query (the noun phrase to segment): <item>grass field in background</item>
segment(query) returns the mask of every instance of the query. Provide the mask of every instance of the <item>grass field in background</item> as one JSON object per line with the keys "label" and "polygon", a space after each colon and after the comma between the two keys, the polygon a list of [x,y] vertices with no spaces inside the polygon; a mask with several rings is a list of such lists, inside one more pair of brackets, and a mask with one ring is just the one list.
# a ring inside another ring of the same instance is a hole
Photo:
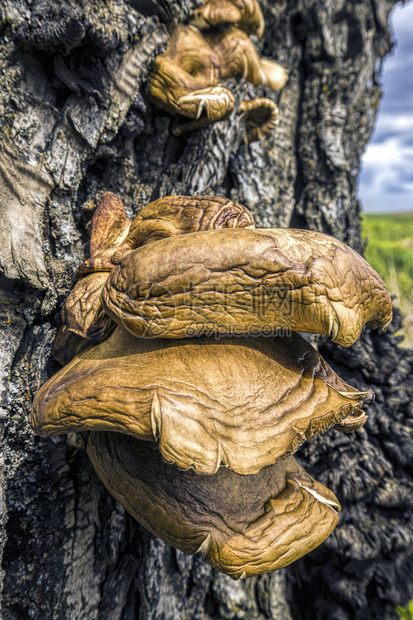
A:
{"label": "grass field in background", "polygon": [[391,294],[395,295],[397,304],[401,309],[405,317],[405,328],[406,344],[413,345],[413,214],[362,214],[362,232],[363,238],[369,240],[365,253],[366,259],[381,276]]}
{"label": "grass field in background", "polygon": [[381,276],[393,294],[397,295],[402,299],[406,297],[413,299],[413,214],[363,214],[363,225],[362,229],[363,237],[369,239],[365,254],[366,259]]}

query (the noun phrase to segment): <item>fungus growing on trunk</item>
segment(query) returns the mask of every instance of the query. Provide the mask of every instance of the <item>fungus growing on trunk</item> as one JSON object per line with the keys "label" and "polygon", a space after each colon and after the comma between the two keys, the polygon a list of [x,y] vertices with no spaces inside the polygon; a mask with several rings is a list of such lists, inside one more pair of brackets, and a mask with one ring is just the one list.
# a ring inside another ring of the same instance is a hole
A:
{"label": "fungus growing on trunk", "polygon": [[160,239],[204,230],[212,230],[224,228],[254,228],[255,226],[252,214],[244,206],[222,197],[204,196],[191,197],[187,196],[169,196],[152,202],[143,208],[135,218],[132,223],[127,240],[131,249],[135,248]]}
{"label": "fungus growing on trunk", "polygon": [[[284,68],[276,62],[260,59],[252,42],[246,34],[237,28],[231,27],[201,31],[192,26],[180,25],[174,26],[166,51],[157,57],[148,79],[148,97],[151,102],[172,114],[190,118],[191,122],[177,122],[174,128],[176,135],[226,118],[233,110],[235,105],[235,99],[231,91],[221,85],[220,81],[233,77],[243,77],[254,85],[265,84],[275,91],[281,89],[287,81],[288,75]],[[278,108],[272,100],[261,98],[256,100],[255,109],[261,107],[264,115],[272,107],[272,123],[264,122],[260,133],[248,133],[246,138],[250,141],[262,138],[269,134],[278,118]]]}
{"label": "fungus growing on trunk", "polygon": [[363,325],[386,328],[392,317],[391,299],[380,277],[360,255],[340,241],[321,233],[292,229],[226,229],[184,235],[159,241],[130,252],[112,272],[102,292],[103,306],[112,319],[139,337],[179,338],[207,334],[245,334],[280,329],[328,335],[340,345],[349,346],[359,338]]}
{"label": "fungus growing on trunk", "polygon": [[113,431],[130,435],[141,440],[156,441],[163,458],[183,469],[193,468],[198,473],[215,474],[222,465],[242,475],[255,474],[263,468],[293,454],[302,443],[338,424],[348,427],[345,419],[357,419],[364,404],[372,400],[372,391],[360,392],[340,379],[310,344],[297,334],[267,338],[209,338],[174,340],[146,340],[133,337],[119,326],[112,335],[102,343],[83,352],[44,384],[36,396],[33,406],[32,424],[36,432],[46,437],[69,432],[96,431]]}
{"label": "fungus growing on trunk", "polygon": [[116,325],[103,309],[100,298],[103,287],[110,272],[118,260],[132,249],[159,239],[191,232],[221,228],[246,227],[254,227],[253,215],[243,206],[225,198],[204,196],[195,197],[177,196],[160,199],[150,203],[142,209],[132,222],[128,219],[122,200],[110,192],[105,191],[91,221],[90,258],[83,262],[77,270],[78,281],[66,300],[62,310],[62,320],[66,331],[63,335],[61,327],[53,349],[54,356],[63,365],[72,357],[66,352],[70,349],[77,350],[80,341],[70,338],[71,333],[95,343],[103,341],[113,330]]}
{"label": "fungus growing on trunk", "polygon": [[255,34],[260,38],[264,31],[264,20],[258,0],[205,0],[202,5],[195,10],[191,19],[192,24],[201,29],[205,29],[218,26],[224,24],[231,24],[236,26],[248,34]]}
{"label": "fungus growing on trunk", "polygon": [[[249,210],[225,198],[177,196],[160,199],[144,207],[131,224],[119,199],[106,192],[92,220],[91,257],[77,270],[80,278],[66,302],[63,314],[64,325],[58,332],[53,352],[66,365],[43,385],[33,402],[32,427],[44,437],[72,432],[84,433],[93,466],[107,488],[137,520],[159,537],[187,553],[201,552],[205,561],[234,578],[256,575],[283,567],[319,545],[335,528],[340,507],[333,493],[312,479],[291,456],[303,442],[333,427],[349,433],[363,426],[367,417],[362,408],[374,398],[371,390],[359,391],[345,383],[297,331],[326,334],[347,347],[357,339],[364,324],[385,328],[391,319],[391,303],[382,281],[361,256],[337,240],[311,231],[276,229],[256,230]],[[86,337],[99,343],[87,346]]]}
{"label": "fungus growing on trunk", "polygon": [[331,491],[316,481],[291,457],[252,476],[242,476],[222,468],[213,476],[200,475],[192,471],[181,471],[175,466],[165,463],[153,445],[117,433],[95,432],[89,436],[87,450],[96,472],[110,493],[125,507],[128,512],[151,532],[173,546],[188,554],[201,553],[204,561],[235,579],[257,575],[284,567],[314,549],[328,537],[338,522],[339,501]]}
{"label": "fungus growing on trunk", "polygon": [[261,140],[270,135],[278,123],[279,113],[278,107],[271,99],[265,98],[255,98],[257,99],[242,101],[238,109],[240,113],[244,113],[246,120],[246,130],[247,128],[246,141],[249,143]]}

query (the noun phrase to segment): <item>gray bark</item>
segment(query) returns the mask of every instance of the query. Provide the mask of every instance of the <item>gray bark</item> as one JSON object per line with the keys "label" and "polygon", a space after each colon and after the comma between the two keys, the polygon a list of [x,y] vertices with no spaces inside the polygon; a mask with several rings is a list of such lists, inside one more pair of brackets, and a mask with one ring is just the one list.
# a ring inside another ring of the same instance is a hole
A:
{"label": "gray bark", "polygon": [[80,0],[3,0],[0,5],[1,131],[0,172],[1,363],[0,423],[4,432],[0,505],[3,525],[1,537],[4,618],[171,619],[341,619],[396,618],[395,607],[413,597],[412,542],[412,385],[413,352],[397,348],[396,325],[385,335],[367,333],[348,351],[319,339],[323,354],[348,382],[360,388],[373,387],[378,394],[367,427],[353,439],[331,432],[313,441],[298,454],[306,468],[334,491],[343,503],[343,515],[336,531],[321,548],[287,569],[259,578],[234,582],[201,563],[197,557],[186,557],[148,534],[110,497],[96,477],[76,437],[41,440],[27,426],[32,398],[41,384],[59,368],[49,355],[62,302],[73,284],[73,273],[87,252],[87,231],[94,197],[108,189],[123,197],[130,217],[151,200],[170,194],[215,194],[231,197],[252,209],[259,225],[304,227],[327,232],[362,250],[356,186],[360,158],[372,129],[380,96],[378,82],[381,58],[391,49],[387,18],[393,0],[261,0],[267,27],[260,49],[263,55],[283,63],[290,72],[289,82],[279,95],[234,79],[229,85],[239,99],[247,94],[275,97],[281,110],[280,126],[268,140],[248,146],[242,142],[243,122],[238,115],[179,139],[171,135],[171,117],[150,107],[145,100],[145,83],[150,64],[167,40],[166,22],[185,20],[199,0],[159,0],[156,6],[149,0],[95,0],[85,3]]}

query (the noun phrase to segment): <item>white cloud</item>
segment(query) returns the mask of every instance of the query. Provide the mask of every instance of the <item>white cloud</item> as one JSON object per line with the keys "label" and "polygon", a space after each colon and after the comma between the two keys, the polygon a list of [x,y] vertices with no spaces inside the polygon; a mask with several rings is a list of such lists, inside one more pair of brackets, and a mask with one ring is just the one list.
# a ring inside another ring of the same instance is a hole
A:
{"label": "white cloud", "polygon": [[393,30],[399,38],[403,39],[412,37],[413,9],[413,3],[410,2],[403,5],[398,3],[393,10],[391,16],[391,25]]}
{"label": "white cloud", "polygon": [[398,4],[391,13],[392,30],[397,41],[394,52],[385,60],[383,79],[384,95],[373,137],[362,159],[362,171],[359,181],[359,194],[366,211],[399,211],[413,210],[413,2],[403,5]]}
{"label": "white cloud", "polygon": [[[380,114],[379,122],[376,128],[373,143],[378,139],[381,134],[388,133],[400,134],[403,132],[413,132],[413,109],[411,113],[403,113],[396,115],[384,112]],[[413,70],[413,64],[412,66],[412,72]]]}

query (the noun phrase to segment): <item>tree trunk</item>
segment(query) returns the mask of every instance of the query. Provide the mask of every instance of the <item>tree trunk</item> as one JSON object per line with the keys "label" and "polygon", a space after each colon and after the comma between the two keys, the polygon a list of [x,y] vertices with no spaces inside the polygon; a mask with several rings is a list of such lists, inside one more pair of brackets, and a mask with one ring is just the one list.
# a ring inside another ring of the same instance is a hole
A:
{"label": "tree trunk", "polygon": [[386,335],[365,331],[360,341],[348,350],[318,338],[320,351],[345,380],[361,389],[372,387],[377,393],[366,428],[350,438],[332,430],[300,449],[298,457],[308,470],[337,494],[344,508],[336,531],[320,548],[284,570],[257,578],[236,582],[155,539],[129,517],[102,487],[75,435],[46,440],[36,437],[27,425],[32,398],[41,384],[59,368],[50,353],[62,303],[73,283],[74,271],[87,252],[87,229],[95,196],[108,189],[121,196],[131,217],[150,201],[169,194],[214,194],[233,198],[251,209],[259,225],[307,228],[332,234],[362,251],[356,185],[361,155],[370,136],[380,97],[378,81],[381,60],[391,47],[387,19],[393,0],[261,0],[267,29],[260,45],[261,54],[285,64],[291,77],[279,95],[236,79],[228,82],[238,100],[246,93],[274,97],[281,109],[279,126],[267,140],[247,146],[241,139],[243,118],[236,116],[178,139],[171,134],[171,117],[150,107],[144,98],[149,65],[169,39],[164,23],[185,20],[200,0],[138,0],[128,3],[124,0],[3,0],[0,10],[1,126],[0,176],[1,356],[0,424],[4,427],[3,485],[0,494],[3,524],[1,540],[3,591],[2,613],[5,620],[21,618],[154,619],[301,619],[356,620],[397,618],[395,607],[413,598],[412,517],[412,441],[413,352],[398,348],[395,333],[400,316]]}

